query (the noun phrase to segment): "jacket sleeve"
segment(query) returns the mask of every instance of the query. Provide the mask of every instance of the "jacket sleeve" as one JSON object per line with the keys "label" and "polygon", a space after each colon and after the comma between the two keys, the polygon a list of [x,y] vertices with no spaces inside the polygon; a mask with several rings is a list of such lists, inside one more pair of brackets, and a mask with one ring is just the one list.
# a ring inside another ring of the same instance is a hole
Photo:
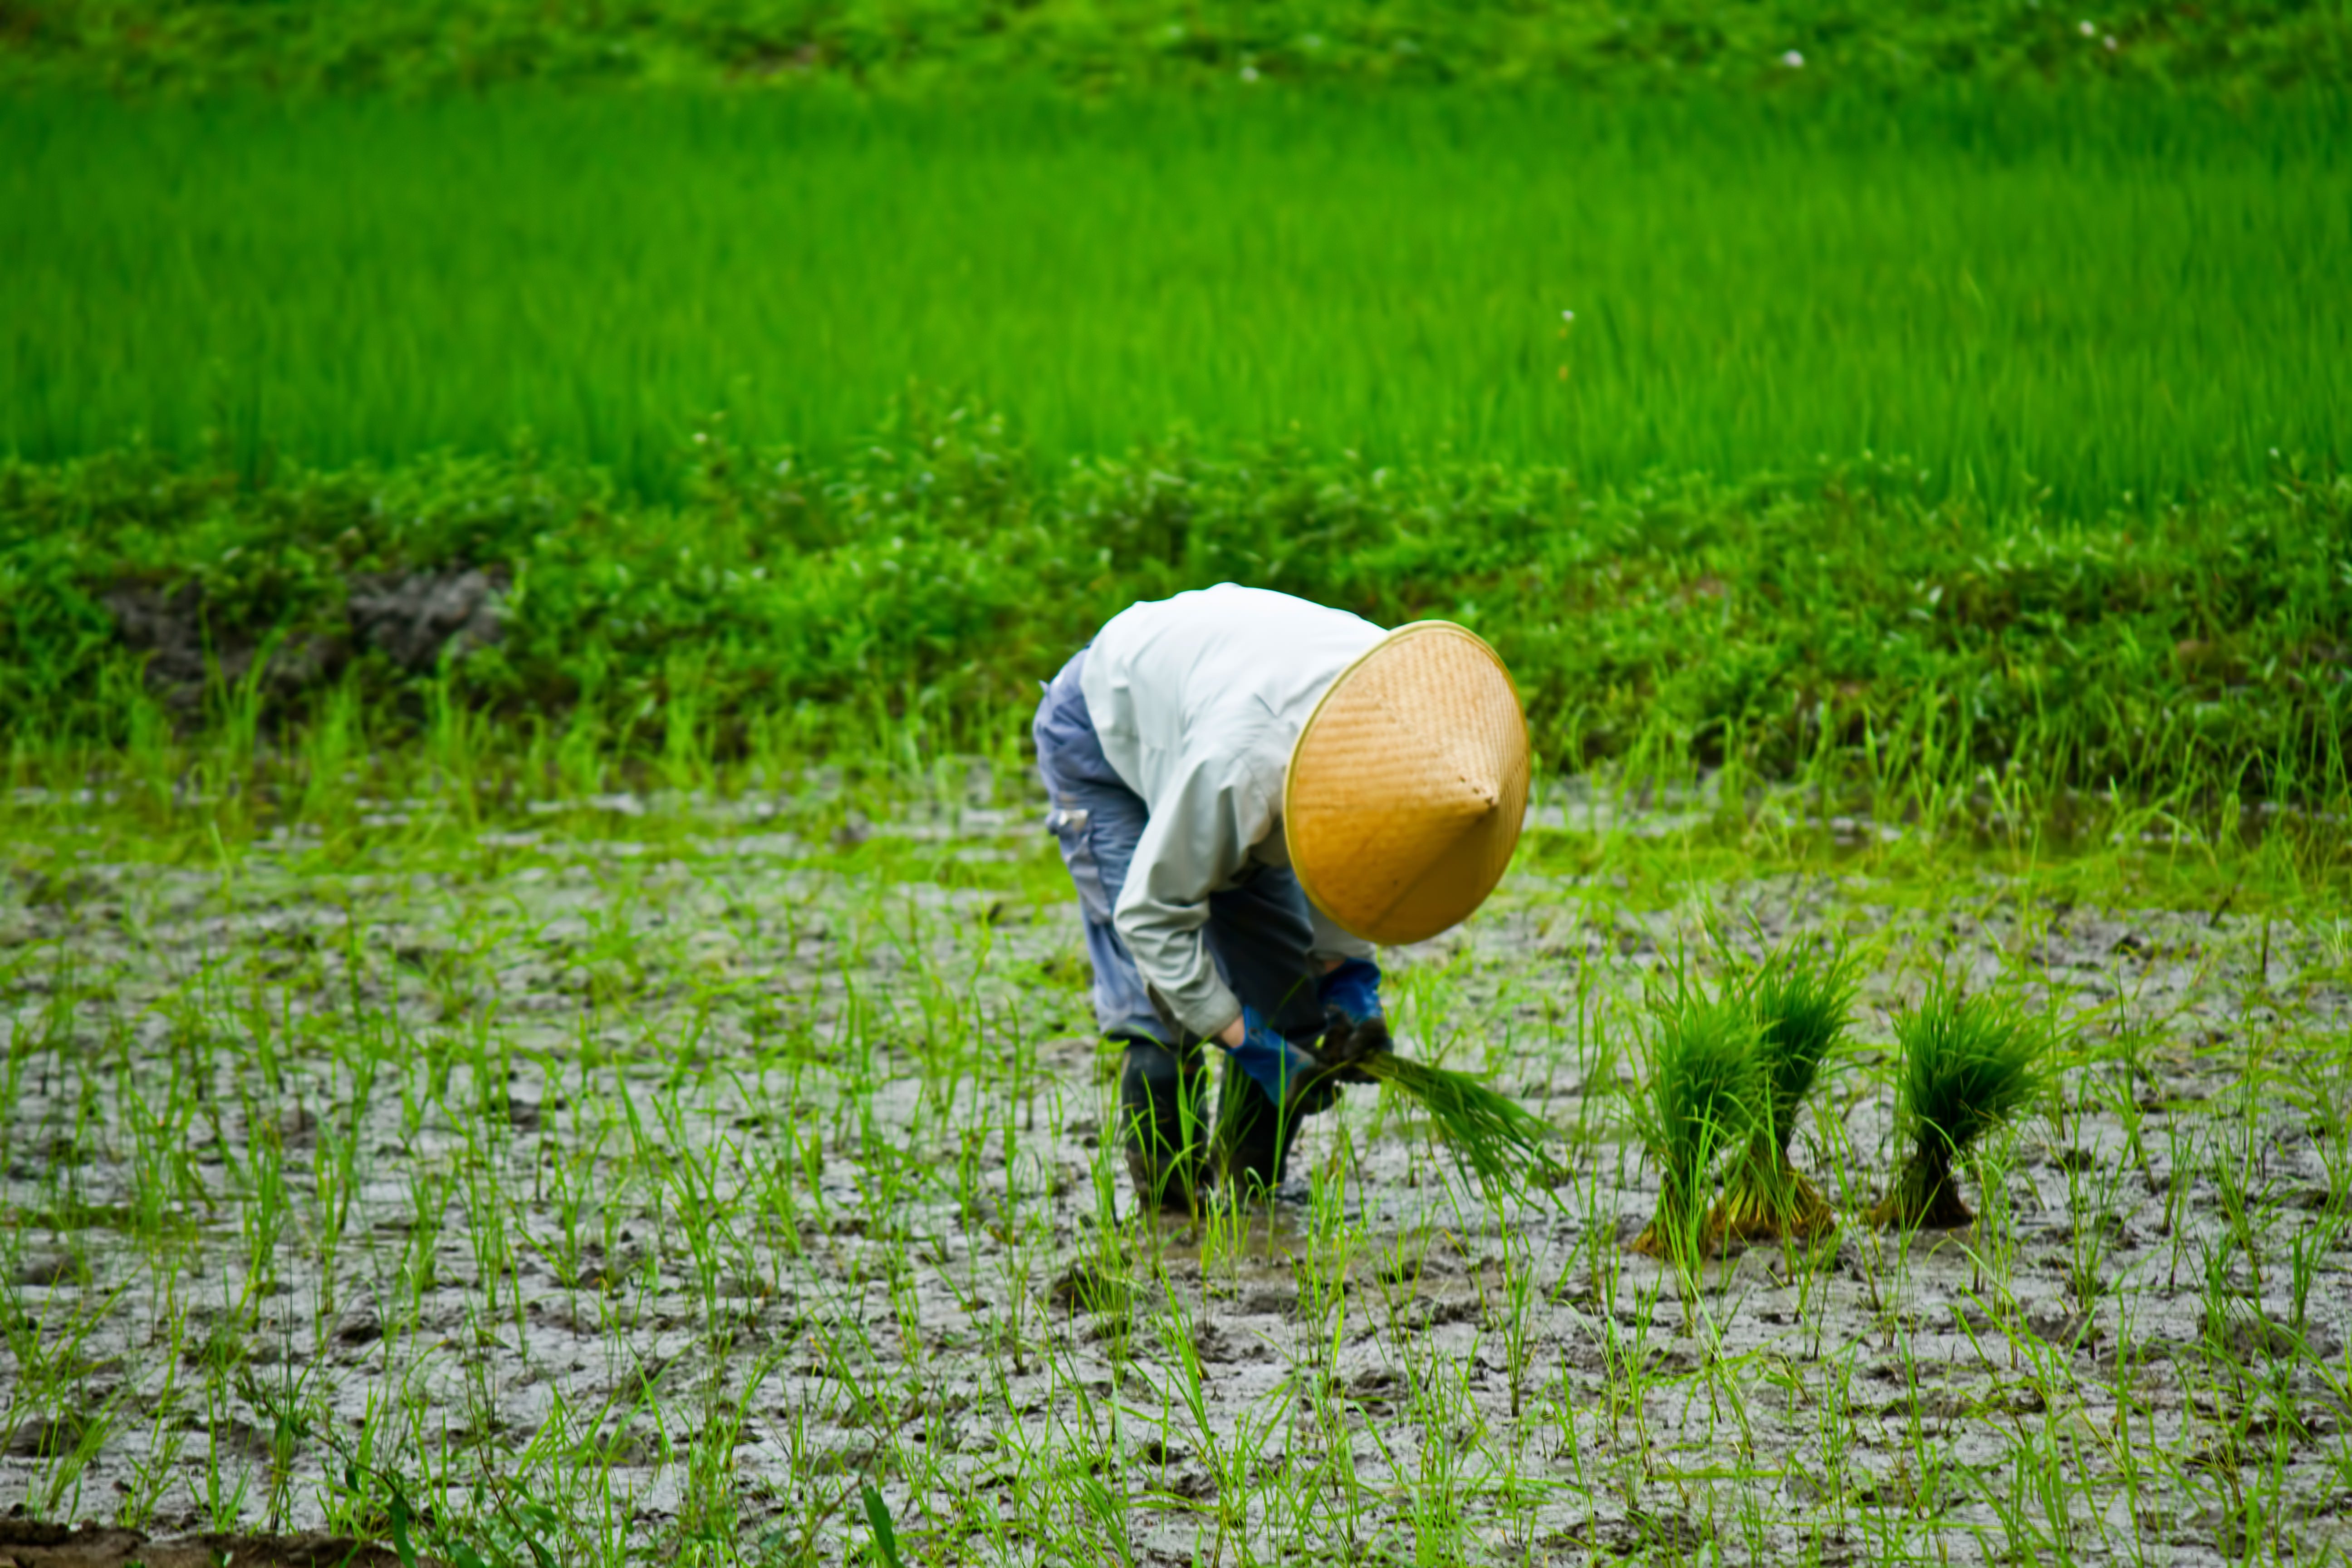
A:
{"label": "jacket sleeve", "polygon": [[1309,899],[1307,902],[1314,934],[1312,955],[1318,958],[1347,959],[1353,958],[1370,960],[1377,956],[1374,944],[1346,931]]}
{"label": "jacket sleeve", "polygon": [[1276,814],[1276,794],[1250,764],[1246,747],[1188,757],[1153,809],[1137,846],[1114,915],[1114,924],[1142,976],[1188,1033],[1204,1037],[1215,1035],[1239,1016],[1242,1006],[1217,970],[1204,941],[1209,896],[1241,871],[1251,847],[1271,830]]}

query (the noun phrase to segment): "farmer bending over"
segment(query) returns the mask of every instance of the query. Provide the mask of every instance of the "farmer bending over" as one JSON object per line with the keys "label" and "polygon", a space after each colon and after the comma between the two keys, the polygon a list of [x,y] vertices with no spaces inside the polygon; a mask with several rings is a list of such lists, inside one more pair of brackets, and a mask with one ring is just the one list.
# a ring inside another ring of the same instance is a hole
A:
{"label": "farmer bending over", "polygon": [[[1099,1027],[1125,1046],[1119,1131],[1141,1201],[1176,1211],[1193,1206],[1213,1146],[1229,1191],[1279,1183],[1298,1119],[1332,1102],[1336,1082],[1366,1055],[1389,1048],[1373,944],[1419,942],[1466,918],[1501,877],[1521,828],[1530,767],[1524,722],[1507,672],[1484,641],[1448,622],[1420,622],[1389,633],[1355,616],[1276,593],[1225,584],[1127,608],[1048,684],[1033,731],[1062,852],[1081,900]],[[1217,1137],[1203,1134],[1203,1046],[1226,1054]]]}

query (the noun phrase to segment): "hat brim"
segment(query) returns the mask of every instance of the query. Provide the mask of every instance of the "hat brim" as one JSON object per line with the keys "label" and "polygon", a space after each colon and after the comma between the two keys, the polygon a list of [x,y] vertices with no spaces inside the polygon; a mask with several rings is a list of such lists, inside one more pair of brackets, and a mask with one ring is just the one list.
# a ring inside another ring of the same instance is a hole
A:
{"label": "hat brim", "polygon": [[1525,719],[1508,672],[1493,648],[1469,630],[1449,622],[1426,620],[1396,629],[1343,670],[1319,700],[1294,745],[1284,789],[1284,825],[1291,865],[1309,898],[1342,928],[1369,941],[1393,945],[1423,940],[1461,921],[1485,901],[1509,863],[1524,820],[1531,765]]}

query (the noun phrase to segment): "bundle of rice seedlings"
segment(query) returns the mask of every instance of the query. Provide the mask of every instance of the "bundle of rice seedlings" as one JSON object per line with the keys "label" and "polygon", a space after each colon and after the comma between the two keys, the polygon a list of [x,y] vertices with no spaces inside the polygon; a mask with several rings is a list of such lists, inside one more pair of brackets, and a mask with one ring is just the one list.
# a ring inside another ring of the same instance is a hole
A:
{"label": "bundle of rice seedlings", "polygon": [[1849,963],[1843,955],[1825,963],[1807,963],[1793,957],[1771,960],[1744,993],[1754,1014],[1759,1118],[1727,1177],[1724,1196],[1707,1220],[1707,1233],[1726,1240],[1760,1240],[1790,1236],[1810,1238],[1835,1229],[1835,1214],[1816,1186],[1795,1168],[1789,1153],[1798,1111],[1817,1080],[1822,1064],[1845,1029],[1855,989]]}
{"label": "bundle of rice seedlings", "polygon": [[1549,1176],[1555,1170],[1545,1146],[1559,1135],[1552,1125],[1473,1076],[1381,1051],[1357,1058],[1351,1065],[1376,1081],[1396,1089],[1418,1102],[1444,1138],[1457,1160],[1483,1183],[1511,1188]]}
{"label": "bundle of rice seedlings", "polygon": [[1636,1252],[1670,1258],[1686,1274],[1700,1256],[1720,1242],[1706,1223],[1717,1157],[1744,1140],[1757,1121],[1756,1021],[1747,1000],[1736,994],[1713,1001],[1688,994],[1660,1019],[1649,1038],[1648,1101],[1636,1110],[1637,1128],[1660,1172],[1663,1190],[1653,1219],[1632,1246]]}
{"label": "bundle of rice seedlings", "polygon": [[1881,1227],[1952,1228],[1970,1224],[1975,1216],[1958,1196],[1952,1168],[1958,1156],[2033,1096],[2040,1083],[2042,1044],[2038,1032],[2014,1007],[1986,997],[1964,997],[1958,987],[1938,980],[1915,1012],[1898,1021],[1896,1034],[1906,1054],[1899,1124],[1912,1142],[1912,1153],[1886,1196],[1869,1212],[1869,1220]]}

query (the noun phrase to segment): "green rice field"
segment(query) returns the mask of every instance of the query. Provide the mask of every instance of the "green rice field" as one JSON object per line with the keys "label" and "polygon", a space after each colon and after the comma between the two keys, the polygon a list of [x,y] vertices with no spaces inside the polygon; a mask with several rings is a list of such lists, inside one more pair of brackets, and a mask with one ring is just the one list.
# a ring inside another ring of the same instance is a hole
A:
{"label": "green rice field", "polygon": [[214,439],[248,468],[264,451],[325,464],[534,444],[611,468],[640,493],[674,493],[688,429],[722,408],[747,437],[831,455],[866,440],[910,382],[989,400],[1048,462],[1182,434],[1213,448],[1282,437],[1392,464],[1449,453],[1620,483],[1657,468],[1737,479],[1873,453],[1924,469],[1932,487],[2012,500],[2047,489],[2074,512],[2263,475],[2273,451],[2335,462],[2352,426],[2352,119],[2326,94],[2223,107],[2126,94],[2057,97],[1957,90],[1912,98],[1591,100],[1551,94],[1074,101],[996,95],[941,102],[667,95],[141,104],[37,96],[0,101],[0,450],[45,462],[143,441],[186,455]]}

